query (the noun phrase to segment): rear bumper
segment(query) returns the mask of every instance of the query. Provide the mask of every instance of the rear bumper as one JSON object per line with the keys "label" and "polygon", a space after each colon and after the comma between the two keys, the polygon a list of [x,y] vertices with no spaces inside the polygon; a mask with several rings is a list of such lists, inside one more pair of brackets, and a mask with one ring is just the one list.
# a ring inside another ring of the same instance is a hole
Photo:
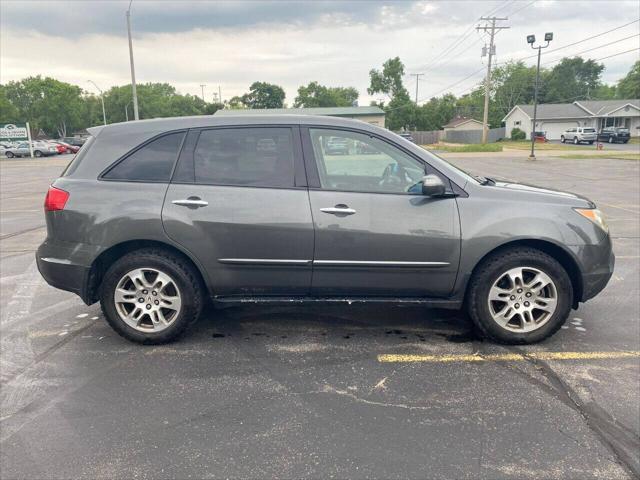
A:
{"label": "rear bumper", "polygon": [[87,305],[91,304],[87,290],[88,282],[90,271],[90,266],[79,264],[69,259],[74,257],[63,247],[49,242],[45,240],[38,249],[36,253],[36,262],[40,273],[47,283],[56,288],[77,294]]}

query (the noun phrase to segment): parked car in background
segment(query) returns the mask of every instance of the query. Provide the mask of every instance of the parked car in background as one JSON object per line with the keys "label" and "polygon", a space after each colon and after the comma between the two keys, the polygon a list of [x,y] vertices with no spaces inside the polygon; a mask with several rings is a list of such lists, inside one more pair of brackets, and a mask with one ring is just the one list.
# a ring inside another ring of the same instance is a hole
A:
{"label": "parked car in background", "polygon": [[548,142],[547,136],[545,131],[536,131],[535,130],[534,135],[535,142],[542,143]]}
{"label": "parked car in background", "polygon": [[80,147],[85,143],[86,139],[74,137],[63,137],[57,140],[72,145]]}
{"label": "parked car in background", "polygon": [[627,143],[630,139],[630,130],[626,128],[620,127],[608,127],[603,129],[599,132],[597,136],[597,140],[601,142],[616,143]]}
{"label": "parked car in background", "polygon": [[[58,154],[58,149],[54,146],[41,142],[33,142],[33,153],[35,157],[50,156]],[[29,144],[26,142],[20,143],[13,147],[6,149],[4,153],[9,158],[30,156]]]}
{"label": "parked car in background", "polygon": [[72,153],[74,154],[78,152],[80,148],[79,146],[72,145],[68,143],[61,141],[57,141],[55,142],[65,147],[67,153]]}
{"label": "parked car in background", "polygon": [[325,153],[328,155],[349,155],[349,147],[348,142],[344,138],[336,137],[332,137],[328,139],[326,144]]}
{"label": "parked car in background", "polygon": [[47,143],[55,148],[56,148],[58,154],[62,154],[67,153],[67,149],[66,146],[62,145],[61,143],[50,141],[51,142],[47,142]]}
{"label": "parked car in background", "polygon": [[414,139],[411,133],[409,132],[400,132],[399,135],[404,138],[414,143],[415,143]]}
{"label": "parked car in background", "polygon": [[596,129],[589,127],[576,127],[566,130],[561,136],[561,143],[570,142],[576,144],[583,143],[587,143],[592,144],[596,141],[597,137]]}
{"label": "parked car in background", "polygon": [[[611,277],[615,262],[609,230],[600,211],[592,201],[570,193],[468,175],[437,156],[384,129],[353,119],[294,115],[230,117],[205,116],[147,120],[89,128],[92,138],[48,190],[44,205],[48,235],[36,253],[38,269],[49,284],[78,294],[88,305],[100,301],[107,321],[122,336],[138,343],[157,344],[174,340],[195,322],[208,299],[228,304],[232,302],[411,302],[433,307],[466,308],[481,334],[501,343],[521,344],[541,341],[559,330],[573,308],[599,294]],[[332,155],[339,147],[365,143],[381,153],[373,157]],[[273,143],[278,145],[277,156],[263,147]]]}

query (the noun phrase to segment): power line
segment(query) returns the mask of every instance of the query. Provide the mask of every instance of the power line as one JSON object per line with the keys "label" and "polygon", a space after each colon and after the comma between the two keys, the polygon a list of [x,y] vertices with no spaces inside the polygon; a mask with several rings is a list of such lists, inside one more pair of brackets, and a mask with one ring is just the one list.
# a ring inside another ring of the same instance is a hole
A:
{"label": "power line", "polygon": [[[632,21],[609,30],[580,40],[569,44],[558,47],[548,51],[547,54],[551,53],[573,46],[607,34],[616,31],[633,24],[640,22],[640,18]],[[524,57],[508,60],[509,61],[519,61],[537,57],[537,55],[530,55]],[[506,61],[500,63],[508,63]]]}
{"label": "power line", "polygon": [[[575,57],[588,52],[599,49],[627,40],[631,38],[640,36],[640,34],[636,34],[621,39],[604,44],[573,54],[572,57]],[[561,59],[552,60],[552,61],[546,62],[542,65],[545,65],[558,62],[562,60],[562,57]]]}
{"label": "power line", "polygon": [[[474,30],[475,23],[474,21],[455,41],[429,61],[428,65],[418,68],[421,70],[429,68],[434,68],[437,63],[446,55],[452,52],[465,41]],[[506,0],[504,3],[493,8],[488,12],[482,16],[487,16],[491,15],[500,10],[510,3],[515,0]]]}

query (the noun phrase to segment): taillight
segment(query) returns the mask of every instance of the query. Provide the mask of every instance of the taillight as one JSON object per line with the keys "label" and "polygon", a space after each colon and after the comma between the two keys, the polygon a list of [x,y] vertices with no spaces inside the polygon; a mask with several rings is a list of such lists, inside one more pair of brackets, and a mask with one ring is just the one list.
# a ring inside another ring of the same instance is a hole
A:
{"label": "taillight", "polygon": [[50,186],[47,192],[45,199],[44,205],[45,211],[54,211],[63,210],[67,201],[69,197],[69,193],[63,190]]}

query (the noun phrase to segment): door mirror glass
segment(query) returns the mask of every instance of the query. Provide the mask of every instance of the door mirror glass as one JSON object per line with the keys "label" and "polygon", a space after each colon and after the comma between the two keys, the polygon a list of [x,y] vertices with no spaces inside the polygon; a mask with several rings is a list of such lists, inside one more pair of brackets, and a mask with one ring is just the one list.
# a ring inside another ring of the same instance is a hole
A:
{"label": "door mirror glass", "polygon": [[445,194],[446,190],[445,184],[442,181],[438,176],[431,174],[423,177],[420,182],[422,189],[422,194],[426,196],[435,197],[443,196]]}

